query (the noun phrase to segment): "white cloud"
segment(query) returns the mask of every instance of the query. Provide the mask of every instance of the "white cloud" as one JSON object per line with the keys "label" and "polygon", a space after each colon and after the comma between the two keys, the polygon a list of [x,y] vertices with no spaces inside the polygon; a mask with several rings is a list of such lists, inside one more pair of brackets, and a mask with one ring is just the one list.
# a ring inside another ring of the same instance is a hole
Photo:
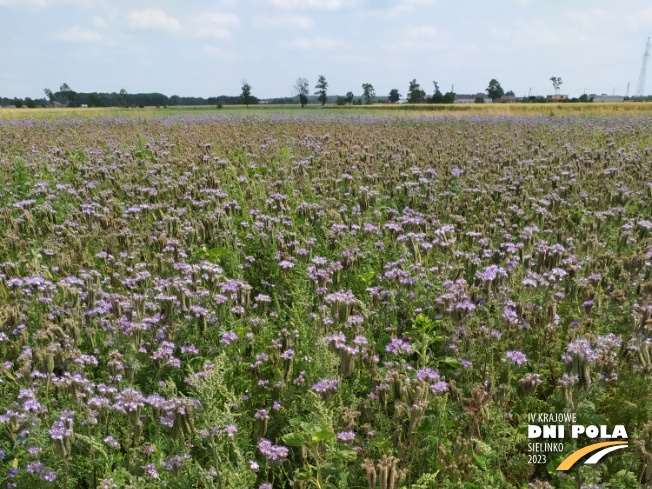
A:
{"label": "white cloud", "polygon": [[652,24],[652,7],[647,7],[649,8],[644,8],[638,11],[634,14],[629,14],[625,16],[625,21],[627,25],[630,29],[637,30],[641,28],[648,30],[650,25]]}
{"label": "white cloud", "polygon": [[398,52],[408,52],[427,49],[428,50],[439,50],[444,48],[446,44],[446,36],[436,28],[431,26],[421,26],[417,27],[408,27],[395,41],[385,43],[385,48],[391,51]]}
{"label": "white cloud", "polygon": [[307,51],[315,49],[323,49],[325,50],[339,48],[344,46],[347,44],[342,40],[323,37],[308,38],[304,37],[294,38],[292,41],[282,43],[281,46],[287,49],[297,49]]}
{"label": "white cloud", "polygon": [[267,0],[268,3],[275,7],[289,10],[306,9],[329,10],[336,10],[343,6],[343,0]]}
{"label": "white cloud", "polygon": [[257,27],[285,29],[292,28],[305,29],[309,29],[314,26],[314,22],[312,18],[300,15],[284,15],[282,16],[257,16],[253,18],[253,25]]}
{"label": "white cloud", "polygon": [[227,39],[232,37],[231,29],[240,26],[240,20],[236,15],[227,13],[206,13],[197,17],[192,24],[190,33],[204,39]]}
{"label": "white cloud", "polygon": [[161,10],[155,9],[144,9],[146,10],[132,11],[127,14],[127,24],[134,29],[149,29],[171,31],[177,31],[181,29],[181,26],[178,20]]}
{"label": "white cloud", "polygon": [[229,60],[237,60],[241,58],[230,50],[225,50],[217,46],[207,44],[201,47],[201,54],[211,57],[216,58],[222,61]]}
{"label": "white cloud", "polygon": [[74,26],[64,31],[60,32],[55,36],[57,39],[69,42],[75,42],[90,43],[101,42],[103,39],[101,35],[97,32],[93,30],[83,28],[79,26]]}
{"label": "white cloud", "polygon": [[99,16],[96,15],[92,17],[92,22],[96,27],[103,28],[107,27],[108,24],[105,19]]}
{"label": "white cloud", "polygon": [[75,5],[87,7],[95,6],[100,3],[96,0],[0,0],[0,6],[17,6],[24,7],[43,8],[60,5]]}

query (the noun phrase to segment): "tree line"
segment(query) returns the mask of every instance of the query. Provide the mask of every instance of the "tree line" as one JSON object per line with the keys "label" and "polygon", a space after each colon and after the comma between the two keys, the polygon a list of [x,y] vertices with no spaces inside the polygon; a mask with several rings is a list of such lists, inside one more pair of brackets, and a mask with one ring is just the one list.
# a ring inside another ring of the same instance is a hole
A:
{"label": "tree line", "polygon": [[[59,106],[76,107],[84,106],[93,107],[135,107],[154,106],[158,107],[215,105],[220,108],[224,105],[257,105],[262,101],[252,94],[252,86],[243,78],[240,95],[223,95],[216,97],[184,97],[176,95],[168,96],[158,92],[130,94],[124,88],[118,92],[97,92],[87,93],[74,91],[66,82],[55,92],[48,88],[43,89],[45,97],[37,99],[27,98],[23,99],[0,97],[0,106],[14,105],[19,108],[24,107],[30,108]],[[269,99],[265,102],[275,104],[299,104],[303,107],[309,104],[368,105],[375,103],[398,103],[403,97],[398,88],[392,88],[386,96],[378,96],[372,84],[364,82],[361,86],[362,94],[356,97],[351,90],[344,95],[328,95],[328,83],[324,74],[319,76],[312,95],[309,80],[303,77],[297,78],[292,88],[293,96]],[[454,104],[457,95],[454,91],[442,92],[437,81],[433,81],[432,93],[428,94],[414,78],[408,84],[405,102],[412,104],[426,103],[443,104]],[[499,81],[491,78],[485,91],[489,99],[496,101],[505,96],[515,96],[513,91],[504,91]],[[530,96],[522,98],[522,102],[543,103],[549,101],[543,96]],[[584,94],[577,98],[555,100],[555,102],[589,102],[593,100]],[[550,77],[556,95],[559,95],[562,77]],[[475,98],[474,103],[484,103],[485,97],[479,94]],[[642,101],[652,101],[652,97],[646,97]]]}

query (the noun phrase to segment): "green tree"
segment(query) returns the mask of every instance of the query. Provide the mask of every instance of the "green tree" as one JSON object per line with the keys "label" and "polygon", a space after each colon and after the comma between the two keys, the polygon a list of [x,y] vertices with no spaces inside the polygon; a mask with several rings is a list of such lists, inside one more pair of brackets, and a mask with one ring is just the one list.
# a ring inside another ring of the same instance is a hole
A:
{"label": "green tree", "polygon": [[305,78],[301,77],[296,80],[294,87],[293,86],[294,90],[297,94],[302,108],[308,104],[309,86],[309,81]]}
{"label": "green tree", "polygon": [[60,87],[60,91],[70,106],[74,106],[76,97],[76,92],[72,90],[68,84],[64,82]]}
{"label": "green tree", "polygon": [[45,94],[48,98],[50,103],[52,104],[55,102],[55,98],[54,94],[51,89],[47,88],[45,88],[44,91]]}
{"label": "green tree", "polygon": [[496,79],[492,79],[489,83],[488,88],[487,86],[486,91],[492,100],[500,99],[504,95],[504,91],[500,84]]}
{"label": "green tree", "polygon": [[248,107],[251,101],[251,87],[244,78],[242,81],[242,90],[241,94],[242,102],[243,103]]}
{"label": "green tree", "polygon": [[88,95],[88,105],[91,107],[96,107],[100,106],[100,103],[99,98],[97,93],[92,93]]}
{"label": "green tree", "polygon": [[320,75],[317,83],[315,87],[317,91],[313,94],[318,96],[319,103],[320,101],[323,107],[327,100],[327,92],[328,84],[326,80],[324,75]]}
{"label": "green tree", "polygon": [[420,84],[414,79],[409,83],[408,96],[408,103],[421,103],[425,96],[425,92],[420,88]]}
{"label": "green tree", "polygon": [[118,104],[122,107],[126,107],[127,105],[127,95],[128,95],[127,91],[123,88],[124,89],[121,89],[118,95]]}
{"label": "green tree", "polygon": [[354,94],[350,91],[346,94],[345,98],[347,103],[350,105],[353,103],[354,98]]}
{"label": "green tree", "polygon": [[485,103],[484,98],[485,97],[477,96],[474,99],[474,103]]}
{"label": "green tree", "polygon": [[444,96],[440,90],[437,82],[433,80],[434,88],[435,86],[435,91],[431,99],[432,104],[433,103],[444,103]]}
{"label": "green tree", "polygon": [[587,94],[585,93],[579,97],[579,101],[584,103],[589,102],[589,98]]}
{"label": "green tree", "polygon": [[17,98],[14,99],[14,104],[16,107],[17,108],[22,108],[23,106],[23,101],[21,99]]}
{"label": "green tree", "polygon": [[400,99],[401,95],[398,90],[398,89],[393,88],[395,89],[391,89],[388,97],[390,102],[393,103],[397,103]]}
{"label": "green tree", "polygon": [[450,104],[454,103],[456,95],[456,93],[454,92],[448,92],[444,94],[443,97],[442,103],[446,104]]}
{"label": "green tree", "polygon": [[375,98],[375,91],[373,85],[369,83],[363,83],[362,85],[363,93],[363,97],[365,101],[365,104],[369,105],[373,103],[373,99]]}
{"label": "green tree", "polygon": [[555,95],[558,95],[560,90],[560,86],[562,85],[563,81],[561,77],[557,77],[553,76],[550,79],[551,83],[552,82],[555,93]]}
{"label": "green tree", "polygon": [[37,106],[37,104],[34,100],[29,97],[28,96],[25,100],[25,104],[27,108],[36,108]]}

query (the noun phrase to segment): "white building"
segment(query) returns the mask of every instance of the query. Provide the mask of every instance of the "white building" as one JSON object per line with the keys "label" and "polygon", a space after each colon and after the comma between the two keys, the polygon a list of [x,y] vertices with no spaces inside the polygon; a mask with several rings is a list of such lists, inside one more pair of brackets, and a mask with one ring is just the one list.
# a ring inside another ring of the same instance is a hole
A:
{"label": "white building", "polygon": [[456,94],[455,98],[454,103],[458,104],[459,103],[475,103],[475,99],[478,97],[481,97],[485,103],[492,103],[491,97],[490,99],[487,94],[480,92],[475,94]]}

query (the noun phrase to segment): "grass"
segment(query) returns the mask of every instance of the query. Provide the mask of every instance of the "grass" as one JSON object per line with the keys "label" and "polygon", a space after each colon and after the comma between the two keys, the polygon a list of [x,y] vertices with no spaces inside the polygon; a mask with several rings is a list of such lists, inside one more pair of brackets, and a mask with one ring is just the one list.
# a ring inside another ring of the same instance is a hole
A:
{"label": "grass", "polygon": [[624,103],[574,103],[552,104],[463,104],[450,105],[438,104],[406,104],[396,105],[380,104],[368,106],[344,106],[328,105],[324,107],[317,105],[310,105],[302,109],[299,105],[260,105],[247,107],[239,105],[224,106],[221,110],[211,106],[177,106],[164,108],[148,107],[143,109],[135,108],[75,108],[47,109],[40,108],[32,109],[0,109],[0,119],[60,119],[79,118],[90,119],[104,117],[125,117],[144,118],[163,117],[181,114],[196,114],[222,112],[227,113],[284,113],[288,114],[309,111],[327,110],[330,112],[379,116],[396,115],[404,117],[416,117],[436,114],[480,116],[488,115],[533,116],[537,115],[554,116],[652,116],[652,103],[640,102],[626,102]]}

